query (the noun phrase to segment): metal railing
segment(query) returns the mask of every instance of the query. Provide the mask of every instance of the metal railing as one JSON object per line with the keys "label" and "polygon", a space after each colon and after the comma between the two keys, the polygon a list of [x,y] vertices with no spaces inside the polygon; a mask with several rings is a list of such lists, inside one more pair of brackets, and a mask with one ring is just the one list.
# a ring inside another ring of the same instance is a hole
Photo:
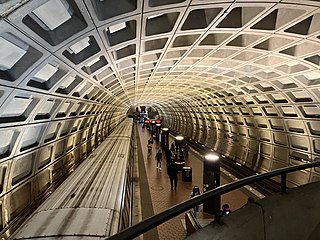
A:
{"label": "metal railing", "polygon": [[320,161],[315,161],[317,162],[313,162],[301,165],[288,167],[275,170],[269,172],[248,177],[239,180],[216,188],[212,190],[208,191],[203,194],[178,204],[137,224],[122,231],[108,238],[108,240],[115,240],[132,239],[161,224],[173,218],[197,205],[201,204],[206,201],[214,197],[220,196],[224,194],[255,182],[280,175],[281,177],[281,188],[282,192],[286,192],[287,188],[286,184],[286,180],[287,174],[293,172],[309,168],[316,167],[320,167]]}

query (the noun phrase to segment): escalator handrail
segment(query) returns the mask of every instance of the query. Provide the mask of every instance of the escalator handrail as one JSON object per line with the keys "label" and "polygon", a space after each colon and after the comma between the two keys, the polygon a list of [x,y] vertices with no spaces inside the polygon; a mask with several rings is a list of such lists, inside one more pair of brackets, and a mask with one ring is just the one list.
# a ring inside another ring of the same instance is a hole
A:
{"label": "escalator handrail", "polygon": [[280,175],[285,177],[289,173],[301,170],[320,166],[320,161],[316,161],[314,162],[308,163],[300,165],[287,167],[278,169],[268,172],[247,177],[239,180],[216,188],[212,190],[206,192],[201,195],[195,197],[178,204],[160,213],[146,219],[141,222],[122,231],[108,238],[108,240],[115,240],[132,239],[161,224],[173,218],[197,205],[201,204],[206,201],[214,197],[220,196],[224,194],[255,182]]}

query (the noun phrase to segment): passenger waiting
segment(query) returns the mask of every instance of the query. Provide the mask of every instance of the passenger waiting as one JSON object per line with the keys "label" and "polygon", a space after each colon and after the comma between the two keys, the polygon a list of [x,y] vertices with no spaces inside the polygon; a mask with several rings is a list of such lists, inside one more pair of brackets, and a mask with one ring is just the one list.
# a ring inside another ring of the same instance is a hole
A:
{"label": "passenger waiting", "polygon": [[188,144],[186,143],[184,148],[185,152],[185,154],[187,157],[190,149],[190,148]]}
{"label": "passenger waiting", "polygon": [[[192,191],[191,194],[191,198],[192,198],[201,194],[200,191],[199,187],[198,186],[194,186]],[[195,205],[193,209],[194,211],[193,213],[195,218],[197,218],[197,214],[199,211],[199,205]]]}
{"label": "passenger waiting", "polygon": [[170,149],[168,148],[165,149],[165,154],[167,166],[171,163],[172,155],[172,153]]}
{"label": "passenger waiting", "polygon": [[167,168],[167,173],[170,179],[171,189],[172,190],[173,190],[173,186],[176,191],[177,189],[178,172],[178,167],[176,163],[172,161]]}

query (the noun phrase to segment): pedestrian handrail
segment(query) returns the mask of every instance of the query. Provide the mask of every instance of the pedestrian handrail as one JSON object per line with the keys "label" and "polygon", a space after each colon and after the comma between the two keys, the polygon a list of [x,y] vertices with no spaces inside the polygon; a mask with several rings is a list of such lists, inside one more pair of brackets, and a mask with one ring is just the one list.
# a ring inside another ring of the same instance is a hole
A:
{"label": "pedestrian handrail", "polygon": [[132,239],[161,224],[177,216],[182,213],[187,211],[193,207],[213,198],[224,194],[255,182],[280,175],[281,177],[281,188],[282,192],[286,192],[287,187],[286,184],[286,178],[287,174],[293,172],[305,169],[316,167],[320,167],[320,161],[316,161],[314,162],[308,163],[300,165],[287,167],[278,169],[268,172],[247,177],[231,183],[221,186],[190,199],[176,205],[162,212],[144,220],[143,221],[120,232],[108,238],[108,240],[115,240]]}

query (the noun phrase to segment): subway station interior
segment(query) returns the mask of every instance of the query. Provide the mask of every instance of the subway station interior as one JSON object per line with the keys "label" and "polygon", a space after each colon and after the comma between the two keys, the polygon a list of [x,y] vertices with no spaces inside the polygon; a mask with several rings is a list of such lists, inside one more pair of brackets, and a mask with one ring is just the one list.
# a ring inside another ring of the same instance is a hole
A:
{"label": "subway station interior", "polygon": [[[235,167],[243,167],[258,175],[282,168],[320,161],[320,70],[320,2],[316,0],[44,0],[0,0],[0,227],[2,239],[7,239],[28,215],[38,207],[42,198],[46,198],[94,152],[129,116],[134,118],[135,137],[140,136],[138,149],[142,149],[142,158],[146,158],[146,142],[150,136],[148,130],[142,127],[139,117],[144,107],[170,131],[170,143],[177,134],[184,136],[190,144],[189,165],[193,166],[194,172],[193,177],[202,188],[201,179],[196,174],[197,164],[190,162],[198,153],[199,147],[215,152],[233,162]],[[288,174],[286,184],[289,189],[318,182],[320,178],[320,168],[313,167]],[[304,240],[320,239],[320,218],[318,215],[313,236]],[[158,238],[140,237],[144,239],[180,239],[172,236],[165,236],[166,228],[159,229]],[[185,199],[179,199],[175,204],[188,198],[192,187],[191,182],[185,189]],[[162,180],[169,184],[163,159]],[[152,154],[153,158],[160,143],[156,142]],[[144,160],[145,168],[149,172],[148,161]],[[152,165],[152,171],[159,175],[159,171]],[[280,177],[274,177],[274,182],[281,182]],[[248,196],[242,196],[241,205]],[[42,239],[58,239],[46,236]],[[154,189],[161,183],[154,183]],[[207,239],[202,236],[194,239]]]}

